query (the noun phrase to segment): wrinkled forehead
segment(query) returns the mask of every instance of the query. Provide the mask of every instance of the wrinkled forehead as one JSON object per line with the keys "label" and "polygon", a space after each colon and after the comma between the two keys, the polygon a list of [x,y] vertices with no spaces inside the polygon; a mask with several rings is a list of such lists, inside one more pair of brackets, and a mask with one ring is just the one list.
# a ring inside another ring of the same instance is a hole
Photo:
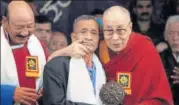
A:
{"label": "wrinkled forehead", "polygon": [[[28,24],[35,23],[34,15],[26,14],[27,13],[23,14],[17,14],[11,13],[9,16],[9,21],[13,23],[14,24],[19,25],[23,24],[21,25],[25,24]],[[14,14],[14,15],[13,16],[13,14]]]}
{"label": "wrinkled forehead", "polygon": [[85,29],[93,30],[98,31],[99,26],[98,25],[96,21],[94,20],[90,20],[92,19],[88,20],[82,20],[78,21],[75,25],[75,31],[79,31]]}
{"label": "wrinkled forehead", "polygon": [[179,31],[179,22],[171,22],[169,25],[169,30],[174,31]]}
{"label": "wrinkled forehead", "polygon": [[124,15],[120,15],[122,16],[116,16],[106,17],[103,19],[103,23],[104,27],[124,27],[128,25],[131,20],[130,20],[129,16],[125,15],[127,16]]}
{"label": "wrinkled forehead", "polygon": [[18,26],[16,27],[21,26],[34,26],[35,29],[35,24],[34,20],[31,19],[27,20],[12,20],[14,19],[10,20],[10,24],[14,25],[12,26]]}
{"label": "wrinkled forehead", "polygon": [[113,27],[120,28],[125,28],[130,22],[131,21],[126,22],[128,21],[115,21],[108,20],[104,21],[104,26],[102,27],[107,28],[115,28]]}

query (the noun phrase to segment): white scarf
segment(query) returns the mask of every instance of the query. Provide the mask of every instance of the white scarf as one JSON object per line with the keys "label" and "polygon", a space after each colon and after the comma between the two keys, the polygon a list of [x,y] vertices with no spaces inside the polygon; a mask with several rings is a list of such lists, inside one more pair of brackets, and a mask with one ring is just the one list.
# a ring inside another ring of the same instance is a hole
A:
{"label": "white scarf", "polygon": [[106,78],[103,67],[102,66],[99,60],[96,55],[93,54],[93,61],[96,67],[96,96],[94,93],[94,89],[85,63],[83,59],[81,58],[71,58],[70,62],[69,75],[68,79],[67,94],[67,100],[74,102],[87,103],[87,104],[98,105],[102,105],[102,103],[99,96],[100,88],[101,90],[102,85],[106,83]]}
{"label": "white scarf", "polygon": [[[12,49],[7,40],[4,33],[3,27],[1,27],[1,84],[11,85],[14,86],[19,87],[19,82],[18,78],[16,65],[12,51]],[[44,51],[38,39],[33,35],[32,34],[30,38],[29,38],[27,46],[31,56],[38,56],[39,62],[39,67],[40,77],[36,79],[36,92],[41,86],[42,88],[43,78],[43,73],[44,65],[46,64],[46,60],[45,56]],[[18,103],[15,104],[18,105]]]}

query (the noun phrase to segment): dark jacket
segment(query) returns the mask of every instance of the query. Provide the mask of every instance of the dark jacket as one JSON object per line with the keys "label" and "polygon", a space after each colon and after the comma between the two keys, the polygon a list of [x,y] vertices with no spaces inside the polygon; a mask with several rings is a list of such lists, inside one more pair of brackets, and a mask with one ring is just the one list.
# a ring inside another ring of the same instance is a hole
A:
{"label": "dark jacket", "polygon": [[175,84],[171,83],[174,81],[171,79],[171,75],[173,75],[173,71],[175,66],[178,66],[179,68],[179,62],[178,64],[174,57],[172,53],[171,48],[170,48],[166,50],[160,54],[165,68],[168,78],[171,88],[173,96],[175,105],[179,105],[179,84]]}
{"label": "dark jacket", "polygon": [[136,32],[140,33],[149,37],[150,37],[154,44],[157,45],[159,42],[164,41],[163,33],[164,31],[164,25],[163,24],[157,25],[159,24],[153,24],[155,23],[151,22],[150,27],[147,32],[144,33],[140,31],[139,24],[138,26],[137,21],[133,23],[133,31]]}
{"label": "dark jacket", "polygon": [[44,70],[43,83],[43,99],[44,105],[90,105],[88,104],[80,103],[76,103],[68,101],[66,99],[67,84],[68,80],[69,66],[69,61],[68,57],[57,57],[55,58],[54,58],[49,62],[46,65]]}

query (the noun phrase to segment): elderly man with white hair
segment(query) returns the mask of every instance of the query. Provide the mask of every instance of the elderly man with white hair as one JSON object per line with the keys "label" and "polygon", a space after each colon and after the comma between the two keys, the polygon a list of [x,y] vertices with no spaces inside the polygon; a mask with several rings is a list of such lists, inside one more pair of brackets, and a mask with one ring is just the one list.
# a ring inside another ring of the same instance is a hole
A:
{"label": "elderly man with white hair", "polygon": [[165,39],[168,43],[169,48],[168,49],[161,53],[161,58],[162,56],[163,61],[170,84],[173,94],[174,101],[175,105],[179,105],[179,15],[173,15],[175,16],[170,16],[167,21],[167,23],[165,29]]}

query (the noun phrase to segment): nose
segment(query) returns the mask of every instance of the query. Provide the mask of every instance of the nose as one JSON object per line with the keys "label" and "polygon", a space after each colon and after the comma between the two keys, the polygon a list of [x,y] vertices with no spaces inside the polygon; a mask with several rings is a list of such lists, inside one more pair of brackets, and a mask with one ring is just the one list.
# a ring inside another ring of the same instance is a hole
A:
{"label": "nose", "polygon": [[118,34],[117,35],[115,31],[113,35],[112,34],[112,39],[115,40],[119,39],[119,35]]}
{"label": "nose", "polygon": [[178,41],[179,40],[179,36],[177,32],[173,34],[172,37],[173,42],[174,41]]}
{"label": "nose", "polygon": [[92,40],[92,36],[90,32],[88,32],[85,38],[85,40],[90,41]]}
{"label": "nose", "polygon": [[26,36],[30,35],[29,34],[29,30],[26,28],[24,28],[21,33],[21,35]]}
{"label": "nose", "polygon": [[148,10],[148,8],[147,7],[143,7],[143,12],[147,12]]}
{"label": "nose", "polygon": [[42,32],[41,35],[42,33],[41,37],[43,38],[46,38],[47,34],[46,32]]}

